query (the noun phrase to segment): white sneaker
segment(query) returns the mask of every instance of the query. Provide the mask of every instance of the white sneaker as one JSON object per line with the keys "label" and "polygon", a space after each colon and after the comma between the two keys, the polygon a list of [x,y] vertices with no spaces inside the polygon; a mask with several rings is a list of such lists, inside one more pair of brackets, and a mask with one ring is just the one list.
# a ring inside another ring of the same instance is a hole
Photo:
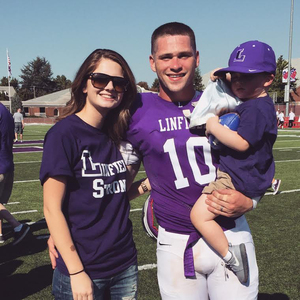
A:
{"label": "white sneaker", "polygon": [[275,195],[279,192],[279,188],[281,183],[281,180],[279,179],[277,179],[272,183],[273,195]]}
{"label": "white sneaker", "polygon": [[243,243],[239,245],[233,245],[229,244],[229,250],[232,254],[232,256],[230,260],[226,263],[227,268],[231,269],[235,275],[236,275],[241,283],[245,283],[248,281],[249,273],[248,259],[245,244]]}

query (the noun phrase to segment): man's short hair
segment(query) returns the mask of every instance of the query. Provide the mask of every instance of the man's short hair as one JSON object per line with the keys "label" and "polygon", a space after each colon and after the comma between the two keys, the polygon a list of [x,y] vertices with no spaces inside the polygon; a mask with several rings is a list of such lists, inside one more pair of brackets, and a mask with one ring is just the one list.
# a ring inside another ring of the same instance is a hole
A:
{"label": "man's short hair", "polygon": [[151,40],[151,54],[154,54],[155,50],[154,51],[156,41],[158,38],[167,35],[172,35],[170,36],[178,35],[190,36],[191,45],[194,51],[196,52],[196,41],[194,31],[188,26],[182,23],[176,22],[171,22],[162,25],[155,30],[152,35]]}

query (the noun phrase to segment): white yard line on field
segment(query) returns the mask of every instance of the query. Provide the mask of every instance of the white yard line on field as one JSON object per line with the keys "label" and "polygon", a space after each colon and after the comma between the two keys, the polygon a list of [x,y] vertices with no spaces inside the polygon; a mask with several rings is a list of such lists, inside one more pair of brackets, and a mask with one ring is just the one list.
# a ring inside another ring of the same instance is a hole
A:
{"label": "white yard line on field", "polygon": [[294,160],[289,160],[275,161],[275,163],[279,163],[284,162],[282,163],[292,162],[296,162],[300,161],[300,159],[296,159]]}
{"label": "white yard line on field", "polygon": [[11,212],[12,215],[19,214],[23,214],[27,213],[38,212],[37,210],[29,210],[27,211],[13,212]]}
{"label": "white yard line on field", "polygon": [[[276,143],[280,143],[293,142],[299,142],[299,138],[298,140],[276,140]],[[299,137],[300,139],[300,136]]]}
{"label": "white yard line on field", "polygon": [[130,212],[141,211],[142,209],[143,208],[140,208],[136,209],[131,209]]}
{"label": "white yard line on field", "polygon": [[280,150],[293,149],[299,149],[300,147],[289,147],[279,148],[275,147],[275,148],[272,149],[275,150]]}
{"label": "white yard line on field", "polygon": [[138,266],[138,269],[139,271],[152,269],[157,268],[157,264],[145,264],[147,265]]}
{"label": "white yard line on field", "polygon": [[[281,194],[290,193],[299,192],[300,190],[300,189],[296,189],[294,190],[280,191],[279,191],[278,195]],[[269,192],[264,194],[266,195],[264,196],[273,195],[273,192]]]}
{"label": "white yard line on field", "polygon": [[41,181],[38,179],[34,180],[30,180],[18,181],[14,181],[14,185],[16,183],[23,183],[36,182]]}
{"label": "white yard line on field", "polygon": [[34,163],[41,163],[41,161],[24,161],[22,162],[14,162],[14,164],[21,164]]}

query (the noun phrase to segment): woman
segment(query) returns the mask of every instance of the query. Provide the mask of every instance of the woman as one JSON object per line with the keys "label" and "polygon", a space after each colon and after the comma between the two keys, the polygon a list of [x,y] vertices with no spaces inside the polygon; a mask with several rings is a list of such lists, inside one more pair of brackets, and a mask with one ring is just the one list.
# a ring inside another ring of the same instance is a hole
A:
{"label": "woman", "polygon": [[121,55],[111,50],[99,49],[91,53],[80,67],[72,86],[72,95],[61,121],[52,127],[46,135],[40,177],[44,194],[44,213],[50,233],[59,252],[53,277],[53,293],[56,299],[104,299],[105,290],[109,289],[111,299],[121,299],[126,297],[136,300],[137,288],[137,255],[132,236],[132,225],[129,219],[129,203],[126,194],[126,167],[117,146],[126,129],[129,116],[129,108],[136,95],[136,87],[134,77],[128,65]]}

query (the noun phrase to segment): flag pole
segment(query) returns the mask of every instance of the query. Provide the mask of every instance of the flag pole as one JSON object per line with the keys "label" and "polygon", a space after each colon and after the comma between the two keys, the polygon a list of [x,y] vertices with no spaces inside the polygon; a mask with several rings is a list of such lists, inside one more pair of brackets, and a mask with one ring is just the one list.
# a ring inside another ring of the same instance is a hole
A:
{"label": "flag pole", "polygon": [[293,22],[294,4],[294,0],[291,0],[290,19],[290,25],[289,42],[289,46],[288,65],[288,74],[286,90],[285,94],[286,108],[286,116],[288,116],[289,112],[289,103],[290,85],[290,80],[291,64],[292,48],[292,44],[293,26]]}
{"label": "flag pole", "polygon": [[12,112],[12,107],[11,98],[10,87],[10,83],[11,69],[9,56],[8,49],[6,49],[7,51],[7,67],[8,79],[8,83],[9,91],[8,89],[9,101],[9,108],[11,114]]}

